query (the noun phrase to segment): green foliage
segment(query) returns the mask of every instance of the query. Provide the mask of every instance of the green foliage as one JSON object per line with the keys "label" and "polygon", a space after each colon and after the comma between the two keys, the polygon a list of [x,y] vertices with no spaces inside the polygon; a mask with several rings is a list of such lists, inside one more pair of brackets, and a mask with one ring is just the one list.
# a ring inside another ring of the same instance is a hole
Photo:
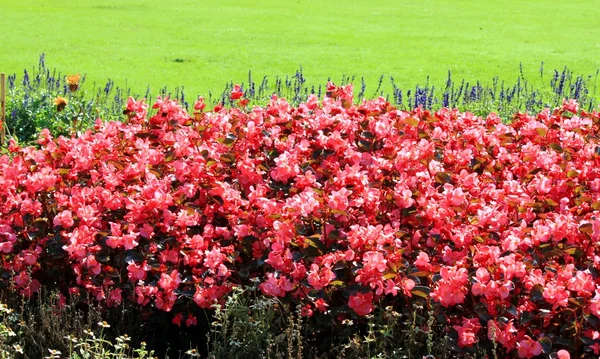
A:
{"label": "green foliage", "polygon": [[[563,99],[576,99],[585,111],[595,110],[599,103],[597,87],[599,72],[588,76],[577,75],[568,69],[547,71],[542,63],[538,78],[528,79],[522,71],[516,82],[503,81],[497,76],[489,82],[478,82],[456,81],[449,71],[444,88],[428,83],[411,88],[401,89],[393,77],[387,79],[382,75],[374,91],[368,88],[363,78],[360,82],[354,77],[343,76],[339,84],[354,83],[354,90],[359,99],[382,96],[399,108],[409,110],[420,106],[435,110],[446,107],[468,111],[480,116],[485,116],[491,112],[497,113],[508,122],[516,111],[540,112],[543,108],[560,106]],[[42,53],[37,67],[20,77],[11,74],[8,79],[8,91],[6,124],[7,134],[21,144],[33,144],[41,130],[47,128],[53,136],[68,135],[91,128],[97,118],[107,121],[125,119],[123,112],[129,96],[140,99],[141,95],[132,93],[130,89],[121,88],[109,79],[105,86],[89,88],[83,76],[77,89],[72,91],[66,82],[66,77],[55,69],[48,69]],[[326,91],[324,84],[310,87],[301,68],[294,75],[284,78],[275,77],[271,83],[266,77],[258,84],[250,74],[242,89],[245,97],[250,101],[249,106],[266,105],[272,94],[288,99],[294,106],[306,100],[311,93],[322,99]],[[221,94],[217,96],[210,94],[206,101],[209,106],[219,105],[234,106],[229,96],[234,84],[230,82],[226,84]],[[158,93],[161,97],[169,96],[179,101],[189,112],[193,111],[187,98],[183,89],[178,87],[171,91],[164,87]],[[63,97],[67,104],[60,107],[55,102]],[[144,98],[153,98],[153,94],[147,89]]]}
{"label": "green foliage", "polygon": [[[316,359],[336,358],[363,359],[395,358],[402,359],[503,357],[495,344],[489,348],[475,347],[466,352],[455,348],[453,333],[444,332],[438,321],[439,314],[419,304],[399,310],[389,307],[357,320],[346,320],[341,326],[330,333],[316,332],[313,318],[303,316],[300,308],[295,309],[275,299],[262,297],[254,286],[244,290],[237,288],[222,306],[218,306],[212,316],[213,320],[206,338],[206,351],[196,349],[203,345],[204,340],[200,337],[190,344],[190,349],[167,358],[250,359],[258,358],[289,359],[311,358]],[[26,300],[8,292],[2,292],[0,303],[0,359],[27,358],[62,359],[150,359],[155,358],[151,344],[141,341],[144,329],[135,313],[113,313],[101,312],[99,308],[80,306],[88,301],[71,301],[63,306],[56,294],[44,294],[37,299]],[[326,342],[330,343],[328,347],[321,346]],[[133,333],[133,337],[122,333]],[[329,336],[329,340],[324,340],[323,336]]]}
{"label": "green foliage", "polygon": [[[69,299],[62,298],[55,293],[43,292],[35,298],[27,299],[7,288],[3,288],[0,294],[0,358],[64,358],[67,354],[69,359],[102,358],[98,353],[104,353],[106,359],[145,359],[152,355],[141,343],[140,336],[143,327],[140,314],[128,308],[123,307],[107,310],[91,305],[89,299],[73,297]],[[105,320],[112,322],[112,328]],[[121,333],[131,333],[130,337]],[[16,351],[23,355],[15,356]]]}
{"label": "green foliage", "polygon": [[55,69],[51,70],[47,68],[42,54],[37,68],[30,72],[25,71],[24,77],[18,79],[14,76],[9,76],[8,81],[6,124],[7,135],[22,143],[31,143],[36,140],[40,131],[46,128],[56,135],[69,135],[80,130],[90,128],[97,118],[102,118],[106,120],[116,120],[121,118],[124,105],[127,99],[126,94],[118,88],[114,89],[109,81],[104,89],[95,89],[89,93],[85,85],[85,78],[79,79],[77,86],[70,88],[66,81],[66,77]]}
{"label": "green foliage", "polygon": [[[23,323],[19,319],[18,315],[10,308],[3,303],[0,303],[0,359],[8,359],[14,357],[18,354],[23,354],[23,350],[22,343],[20,339],[22,332],[20,329],[23,327]],[[16,333],[14,328],[19,328]]]}

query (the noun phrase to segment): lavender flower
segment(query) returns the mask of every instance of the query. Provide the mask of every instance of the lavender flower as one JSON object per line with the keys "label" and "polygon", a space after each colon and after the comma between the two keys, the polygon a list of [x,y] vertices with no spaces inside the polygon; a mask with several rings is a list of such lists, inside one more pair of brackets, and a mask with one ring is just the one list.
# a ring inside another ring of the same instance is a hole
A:
{"label": "lavender flower", "polygon": [[40,72],[43,69],[45,69],[45,53],[42,53],[39,58],[39,66]]}
{"label": "lavender flower", "polygon": [[16,74],[13,74],[8,76],[8,84],[9,90],[13,90],[15,87]]}
{"label": "lavender flower", "polygon": [[24,70],[24,75],[22,85],[25,87],[30,87],[30,82],[29,75],[27,71],[28,70]]}
{"label": "lavender flower", "polygon": [[449,101],[450,95],[448,91],[446,91],[443,93],[442,102],[442,107],[449,107]]}

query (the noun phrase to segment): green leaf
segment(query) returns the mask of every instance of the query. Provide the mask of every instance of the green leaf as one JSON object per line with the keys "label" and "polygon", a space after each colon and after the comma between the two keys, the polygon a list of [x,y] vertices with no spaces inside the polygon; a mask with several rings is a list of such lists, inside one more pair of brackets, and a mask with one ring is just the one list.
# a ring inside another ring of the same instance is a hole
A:
{"label": "green leaf", "polygon": [[111,164],[116,168],[121,171],[122,170],[125,168],[125,164],[119,161],[114,160],[110,160],[106,163]]}
{"label": "green leaf", "polygon": [[437,174],[436,172],[435,179],[437,183],[443,184],[451,182],[451,175],[445,172],[438,172]]}
{"label": "green leaf", "polygon": [[542,294],[544,290],[544,288],[541,284],[537,284],[533,286],[530,292],[530,299],[533,301],[545,300]]}
{"label": "green leaf", "polygon": [[416,118],[412,117],[409,117],[405,119],[405,123],[410,125],[414,127],[418,126],[419,122],[420,121]]}
{"label": "green leaf", "polygon": [[585,300],[581,297],[577,297],[575,298],[571,297],[570,299],[569,297],[569,302],[574,304],[575,305],[579,307],[583,307],[585,304]]}
{"label": "green leaf", "polygon": [[556,143],[552,143],[547,146],[557,152],[562,153],[564,151],[560,144]]}
{"label": "green leaf", "polygon": [[220,156],[220,160],[225,163],[227,163],[229,164],[234,162],[236,158],[235,154],[236,153],[231,151],[225,153]]}
{"label": "green leaf", "polygon": [[366,139],[374,139],[375,137],[375,136],[372,132],[368,131],[365,131],[361,133],[361,137],[365,138]]}
{"label": "green leaf", "polygon": [[345,211],[343,210],[339,210],[334,209],[330,210],[331,213],[337,215],[341,215],[346,216],[349,214]]}
{"label": "green leaf", "polygon": [[549,354],[551,352],[553,344],[552,345],[552,340],[548,337],[543,337],[539,339],[539,343],[541,344],[543,351],[545,354]]}
{"label": "green leaf", "polygon": [[529,311],[524,311],[520,314],[519,319],[519,324],[522,325],[523,325],[532,321],[536,317]]}
{"label": "green leaf", "polygon": [[415,271],[417,272],[413,272],[409,273],[410,276],[421,277],[426,277],[430,275],[430,273],[426,271]]}
{"label": "green leaf", "polygon": [[412,294],[418,296],[425,298],[427,298],[431,291],[432,290],[428,287],[424,286],[415,286],[411,291]]}
{"label": "green leaf", "polygon": [[139,253],[134,251],[131,251],[125,254],[124,263],[128,263],[132,261],[136,263],[141,263],[144,259],[144,257],[140,254]]}
{"label": "green leaf", "polygon": [[540,172],[541,171],[543,170],[540,168],[536,168],[534,169],[528,173],[528,175],[533,176]]}
{"label": "green leaf", "polygon": [[164,162],[172,162],[175,158],[175,152],[173,151],[168,151],[170,152],[165,153]]}
{"label": "green leaf", "polygon": [[372,149],[372,143],[368,141],[364,140],[359,140],[357,145],[359,150],[363,152],[370,152]]}
{"label": "green leaf", "polygon": [[578,172],[575,170],[569,170],[567,173],[567,178],[574,178],[579,176],[579,172]]}
{"label": "green leaf", "polygon": [[208,198],[212,201],[219,204],[219,205],[223,205],[224,204],[224,200],[219,196],[213,196],[209,195]]}
{"label": "green leaf", "polygon": [[327,249],[323,243],[320,239],[321,235],[317,234],[304,239],[304,242],[309,244],[311,246],[318,249],[322,252],[323,252]]}
{"label": "green leaf", "polygon": [[229,147],[235,142],[237,138],[233,133],[229,133],[226,137],[217,139],[217,142],[221,143]]}
{"label": "green leaf", "polygon": [[558,206],[558,203],[553,200],[549,198],[548,197],[545,201],[548,206],[554,207]]}
{"label": "green leaf", "polygon": [[387,280],[388,279],[396,278],[398,276],[397,273],[391,272],[386,272],[385,274],[384,272],[383,278]]}
{"label": "green leaf", "polygon": [[544,256],[547,258],[560,257],[562,257],[564,253],[560,249],[556,248],[554,248],[552,249],[544,252]]}
{"label": "green leaf", "polygon": [[430,138],[429,134],[422,129],[418,129],[418,136],[421,140],[422,139],[424,138],[429,140]]}
{"label": "green leaf", "polygon": [[583,257],[584,256],[584,252],[582,248],[574,246],[575,247],[569,247],[563,251],[578,259]]}
{"label": "green leaf", "polygon": [[590,234],[594,233],[593,232],[593,227],[592,223],[585,223],[579,226],[579,231],[583,233]]}
{"label": "green leaf", "polygon": [[400,230],[399,230],[395,232],[395,234],[398,238],[402,238],[408,235],[408,232]]}
{"label": "green leaf", "polygon": [[536,131],[540,136],[545,137],[547,133],[547,129],[545,128],[536,128]]}

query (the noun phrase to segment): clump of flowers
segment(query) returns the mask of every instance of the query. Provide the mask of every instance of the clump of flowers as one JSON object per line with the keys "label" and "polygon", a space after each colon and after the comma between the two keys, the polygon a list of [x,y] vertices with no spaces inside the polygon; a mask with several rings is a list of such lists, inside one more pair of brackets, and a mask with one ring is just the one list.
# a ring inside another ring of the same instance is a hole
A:
{"label": "clump of flowers", "polygon": [[113,307],[126,300],[171,313],[176,324],[195,325],[194,307],[208,308],[219,302],[235,287],[258,281],[261,293],[301,305],[304,315],[334,315],[337,321],[370,314],[389,305],[401,306],[420,301],[437,309],[438,319],[456,334],[457,350],[467,351],[475,345],[498,344],[521,358],[553,353],[567,347],[593,353],[600,345],[600,245],[600,114],[580,111],[575,101],[535,115],[517,113],[510,125],[494,114],[482,118],[453,109],[400,111],[383,98],[354,103],[352,87],[329,84],[323,101],[313,95],[296,108],[275,95],[267,106],[245,109],[241,87],[235,86],[230,98],[239,102],[236,108],[217,107],[207,113],[202,99],[197,100],[192,117],[170,98],[158,98],[153,107],[157,113],[149,118],[147,103],[129,99],[126,123],[96,121],[95,128],[79,136],[54,138],[47,130],[40,134],[41,149],[13,147],[13,157],[0,157],[0,249],[2,253],[2,278],[8,278],[26,296],[60,279],[59,288],[69,293],[88,292],[99,301]]}
{"label": "clump of flowers", "polygon": [[76,74],[74,75],[69,75],[65,77],[66,82],[69,88],[70,92],[75,92],[79,87],[80,78],[81,78],[80,74]]}
{"label": "clump of flowers", "polygon": [[60,96],[58,96],[54,99],[54,103],[56,107],[57,112],[59,112],[63,111],[68,104],[68,100]]}

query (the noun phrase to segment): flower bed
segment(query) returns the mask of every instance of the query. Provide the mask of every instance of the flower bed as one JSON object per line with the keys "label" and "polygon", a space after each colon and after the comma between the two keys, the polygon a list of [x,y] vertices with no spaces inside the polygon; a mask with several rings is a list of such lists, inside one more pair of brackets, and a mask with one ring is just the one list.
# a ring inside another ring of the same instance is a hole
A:
{"label": "flower bed", "polygon": [[126,301],[172,313],[173,323],[195,325],[195,308],[209,308],[235,288],[258,280],[262,294],[298,304],[306,316],[329,316],[337,320],[367,315],[387,306],[404,306],[421,300],[455,338],[457,351],[497,343],[521,358],[564,350],[600,354],[599,240],[600,236],[600,114],[581,111],[574,100],[553,111],[545,110],[535,116],[517,113],[510,125],[493,113],[486,118],[445,108],[434,113],[418,108],[410,112],[398,110],[383,98],[354,104],[351,86],[337,87],[329,83],[324,101],[313,96],[296,108],[274,96],[267,106],[248,109],[240,88],[235,86],[230,99],[239,101],[235,109],[216,107],[208,113],[201,98],[191,116],[174,101],[159,98],[153,107],[157,113],[148,119],[146,103],[129,99],[126,123],[97,121],[94,129],[79,136],[53,138],[47,130],[40,135],[41,148],[9,146],[12,156],[0,157],[0,226],[1,276],[27,296],[45,286],[73,294],[85,290],[110,307]]}

